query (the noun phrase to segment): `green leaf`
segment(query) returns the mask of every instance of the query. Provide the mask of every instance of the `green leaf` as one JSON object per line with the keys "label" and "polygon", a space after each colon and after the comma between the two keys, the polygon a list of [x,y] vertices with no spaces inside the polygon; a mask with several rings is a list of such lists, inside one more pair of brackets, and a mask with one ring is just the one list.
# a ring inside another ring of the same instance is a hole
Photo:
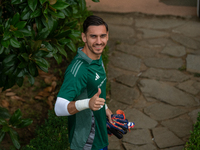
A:
{"label": "green leaf", "polygon": [[20,48],[21,45],[17,39],[13,38],[11,38],[10,41],[11,46],[15,47],[16,48]]}
{"label": "green leaf", "polygon": [[23,38],[24,36],[24,34],[20,31],[16,30],[18,31],[14,31],[13,34],[15,37],[19,38]]}
{"label": "green leaf", "polygon": [[27,0],[11,0],[11,4],[19,4],[25,2]]}
{"label": "green leaf", "polygon": [[22,32],[24,36],[32,36],[33,35],[31,31],[27,29],[20,29],[22,30],[17,30],[21,32]]}
{"label": "green leaf", "polygon": [[65,31],[57,35],[56,38],[59,39],[66,37],[67,35],[71,33],[71,30],[66,30],[68,31]]}
{"label": "green leaf", "polygon": [[[73,28],[77,25],[78,21],[76,19],[75,21],[67,22],[65,22],[65,25],[71,27],[69,28]],[[66,19],[66,21],[67,21],[67,20]]]}
{"label": "green leaf", "polygon": [[39,57],[46,57],[49,53],[49,52],[42,50],[38,50],[34,55],[34,56]]}
{"label": "green leaf", "polygon": [[44,28],[40,31],[42,32],[39,32],[36,38],[38,40],[46,39],[48,36],[50,32],[48,29],[49,28]]}
{"label": "green leaf", "polygon": [[9,134],[14,145],[17,149],[21,149],[19,148],[21,147],[19,142],[18,139],[17,135],[16,135],[14,130],[11,128],[10,127],[10,131]]}
{"label": "green leaf", "polygon": [[94,2],[101,2],[98,0],[91,0]]}
{"label": "green leaf", "polygon": [[6,22],[4,28],[5,26],[6,31],[7,30],[10,28],[10,17]]}
{"label": "green leaf", "polygon": [[41,9],[37,9],[37,10],[31,13],[30,18],[34,18],[38,17],[42,15],[42,10]]}
{"label": "green leaf", "polygon": [[1,55],[4,51],[4,46],[1,46],[0,49],[0,53]]}
{"label": "green leaf", "polygon": [[5,108],[0,107],[0,114],[1,118],[5,119],[10,118],[10,115],[7,109]]}
{"label": "green leaf", "polygon": [[23,83],[24,78],[22,77],[18,78],[16,80],[17,85],[20,87],[24,84]]}
{"label": "green leaf", "polygon": [[23,60],[18,66],[18,68],[22,68],[21,69],[26,67],[28,65],[27,62],[23,62]]}
{"label": "green leaf", "polygon": [[52,51],[53,51],[54,48],[53,48],[51,44],[45,41],[43,41],[42,44],[44,44],[47,49],[47,50]]}
{"label": "green leaf", "polygon": [[21,55],[24,59],[27,63],[29,60],[29,55],[26,53],[22,53]]}
{"label": "green leaf", "polygon": [[58,10],[57,13],[50,10],[49,9],[49,13],[54,16],[59,18],[64,19],[65,17],[64,13],[63,12]]}
{"label": "green leaf", "polygon": [[6,40],[6,41],[2,39],[1,42],[1,43],[4,47],[8,48],[8,47],[10,44],[10,40]]}
{"label": "green leaf", "polygon": [[21,16],[21,20],[25,20],[29,19],[32,12],[31,10],[30,10],[26,12],[22,12]]}
{"label": "green leaf", "polygon": [[37,67],[34,62],[31,61],[28,65],[28,67],[29,71],[32,76],[36,76],[38,74],[38,70]]}
{"label": "green leaf", "polygon": [[40,31],[41,33],[42,27],[42,22],[40,18],[35,18],[36,25],[39,33]]}
{"label": "green leaf", "polygon": [[[3,68],[5,69],[7,70],[3,70],[6,75],[12,75],[16,68],[16,66],[12,66],[8,68]],[[9,81],[11,81],[10,79]]]}
{"label": "green leaf", "polygon": [[3,132],[8,132],[9,130],[10,129],[8,125],[4,125],[2,129]]}
{"label": "green leaf", "polygon": [[12,32],[11,32],[7,30],[7,32],[6,30],[3,36],[3,40],[7,40],[12,36]]}
{"label": "green leaf", "polygon": [[55,45],[57,44],[53,45],[56,46],[56,47],[60,53],[66,57],[67,59],[67,54],[64,48],[59,45]]}
{"label": "green leaf", "polygon": [[65,16],[69,16],[72,15],[72,10],[69,10],[72,8],[69,7],[65,9],[60,10],[64,13]]}
{"label": "green leaf", "polygon": [[48,0],[39,0],[42,5],[44,3]]}
{"label": "green leaf", "polygon": [[5,131],[4,133],[1,129],[0,132],[0,144],[5,136]]}
{"label": "green leaf", "polygon": [[57,10],[61,10],[66,8],[70,5],[68,3],[60,1],[57,1],[54,5],[50,5]]}
{"label": "green leaf", "polygon": [[4,26],[0,24],[0,33],[3,33],[4,31]]}
{"label": "green leaf", "polygon": [[34,84],[35,80],[33,76],[29,74],[28,76],[28,80],[32,86]]}
{"label": "green leaf", "polygon": [[18,77],[22,77],[26,74],[25,73],[24,69],[22,69],[17,76]]}
{"label": "green leaf", "polygon": [[0,118],[0,125],[7,125],[7,121],[4,119]]}
{"label": "green leaf", "polygon": [[39,66],[46,68],[50,67],[50,66],[48,62],[48,61],[43,58],[35,58],[35,63]]}
{"label": "green leaf", "polygon": [[65,45],[67,44],[72,40],[69,39],[61,39],[58,41],[61,45]]}
{"label": "green leaf", "polygon": [[11,54],[9,55],[3,60],[3,64],[6,64],[13,60],[16,56],[16,54]]}
{"label": "green leaf", "polygon": [[35,11],[35,10],[37,6],[38,0],[28,0],[28,4],[31,10],[34,11]]}
{"label": "green leaf", "polygon": [[70,43],[67,44],[67,47],[74,52],[76,52],[76,46],[75,45],[71,40]]}
{"label": "green leaf", "polygon": [[11,117],[9,121],[9,124],[14,126],[18,124],[19,123],[22,116],[22,114],[20,110],[21,109],[17,109]]}
{"label": "green leaf", "polygon": [[32,125],[33,120],[29,119],[22,119],[20,124],[16,126],[18,127],[16,128],[23,128],[30,125],[31,123]]}
{"label": "green leaf", "polygon": [[79,7],[82,12],[85,11],[86,7],[86,3],[85,0],[79,0]]}
{"label": "green leaf", "polygon": [[21,15],[17,12],[12,19],[11,24],[11,25],[15,25],[18,21],[19,23],[20,16]]}
{"label": "green leaf", "polygon": [[58,54],[55,54],[53,55],[58,64],[60,64],[62,61],[62,55]]}
{"label": "green leaf", "polygon": [[25,21],[21,21],[19,22],[14,26],[19,29],[23,29],[25,26],[27,22]]}

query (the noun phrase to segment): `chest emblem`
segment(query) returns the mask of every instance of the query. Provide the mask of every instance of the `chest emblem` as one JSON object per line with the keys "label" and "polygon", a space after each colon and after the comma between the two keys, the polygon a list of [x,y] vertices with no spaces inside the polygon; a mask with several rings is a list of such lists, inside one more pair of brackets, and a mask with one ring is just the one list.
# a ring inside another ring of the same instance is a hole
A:
{"label": "chest emblem", "polygon": [[96,75],[95,80],[98,80],[100,77],[96,72]]}

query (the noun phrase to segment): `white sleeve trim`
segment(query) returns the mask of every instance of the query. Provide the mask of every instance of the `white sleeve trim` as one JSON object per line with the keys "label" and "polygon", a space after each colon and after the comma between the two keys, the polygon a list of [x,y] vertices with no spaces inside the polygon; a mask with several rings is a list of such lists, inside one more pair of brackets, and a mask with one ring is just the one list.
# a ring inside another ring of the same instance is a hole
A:
{"label": "white sleeve trim", "polygon": [[58,96],[55,104],[54,110],[57,116],[70,116],[71,115],[68,111],[67,107],[70,102],[70,101],[67,100],[63,98],[59,97]]}

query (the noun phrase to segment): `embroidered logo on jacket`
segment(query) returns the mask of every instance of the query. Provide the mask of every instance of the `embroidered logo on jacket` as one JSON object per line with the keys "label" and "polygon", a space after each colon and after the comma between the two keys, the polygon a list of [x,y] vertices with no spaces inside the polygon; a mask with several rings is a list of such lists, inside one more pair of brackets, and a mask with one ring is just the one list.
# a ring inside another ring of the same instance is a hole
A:
{"label": "embroidered logo on jacket", "polygon": [[96,72],[96,75],[95,80],[98,80],[100,77]]}

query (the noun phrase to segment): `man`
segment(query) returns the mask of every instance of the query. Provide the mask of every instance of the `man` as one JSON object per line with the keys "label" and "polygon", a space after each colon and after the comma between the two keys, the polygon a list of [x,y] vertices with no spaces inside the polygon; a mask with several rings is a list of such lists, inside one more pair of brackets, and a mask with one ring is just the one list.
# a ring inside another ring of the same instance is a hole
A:
{"label": "man", "polygon": [[55,106],[55,112],[57,116],[68,116],[69,138],[70,148],[74,150],[107,150],[108,140],[106,122],[106,115],[111,123],[111,115],[112,113],[105,103],[106,95],[106,75],[102,60],[101,55],[107,43],[108,39],[108,26],[100,17],[92,15],[85,20],[83,24],[83,28],[82,39],[85,44],[83,48],[79,48],[77,54],[68,67],[65,73],[64,81],[58,94]]}

